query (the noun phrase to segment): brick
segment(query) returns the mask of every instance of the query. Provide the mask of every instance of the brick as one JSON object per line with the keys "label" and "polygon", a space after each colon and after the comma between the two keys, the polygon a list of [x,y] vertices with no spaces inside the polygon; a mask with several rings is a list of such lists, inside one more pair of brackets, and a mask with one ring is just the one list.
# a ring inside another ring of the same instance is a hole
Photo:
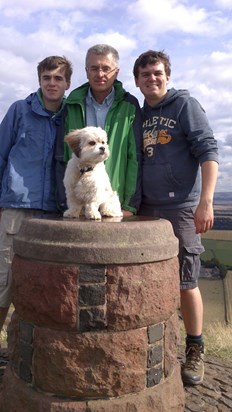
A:
{"label": "brick", "polygon": [[163,347],[160,345],[156,346],[154,346],[149,348],[148,353],[148,362],[147,367],[149,368],[154,366],[162,362],[163,358]]}
{"label": "brick", "polygon": [[57,331],[50,331],[45,328],[36,329],[34,348],[33,365],[33,384],[38,390],[52,393],[57,396],[76,397],[80,399],[91,399],[125,395],[127,393],[135,393],[145,389],[146,379],[147,337],[145,328],[138,330],[114,333],[98,331],[79,334]]}
{"label": "brick", "polygon": [[106,290],[105,286],[99,285],[89,285],[87,286],[80,286],[79,293],[79,302],[80,306],[95,306],[104,305],[106,300],[105,293],[106,295]]}
{"label": "brick", "polygon": [[162,323],[158,323],[160,324],[148,326],[148,343],[151,344],[157,341],[162,339],[164,334],[164,327]]}
{"label": "brick", "polygon": [[148,370],[147,375],[147,387],[149,388],[158,384],[161,380],[163,375],[163,371],[162,368],[152,368]]}
{"label": "brick", "polygon": [[80,310],[79,321],[79,328],[81,332],[88,331],[98,330],[102,330],[106,328],[107,324],[106,323],[105,312],[103,309],[97,308],[90,308],[88,309],[82,309]]}
{"label": "brick", "polygon": [[29,344],[30,344],[33,342],[33,338],[34,326],[31,324],[25,321],[20,321],[19,324],[19,335],[20,339],[24,341]]}
{"label": "brick", "polygon": [[29,366],[23,362],[20,362],[19,371],[19,375],[22,380],[27,383],[31,383],[32,381],[32,377],[31,370]]}
{"label": "brick", "polygon": [[28,367],[31,367],[32,361],[33,351],[33,347],[30,345],[24,342],[20,342],[19,346],[19,350],[20,356],[22,360],[25,365],[28,365]]}
{"label": "brick", "polygon": [[229,410],[232,410],[232,401],[224,397],[222,397],[221,400],[222,404],[223,404],[231,409]]}
{"label": "brick", "polygon": [[82,283],[101,283],[105,282],[105,276],[106,270],[105,266],[97,265],[80,265],[79,268],[79,282]]}
{"label": "brick", "polygon": [[76,317],[77,315],[76,306],[78,298],[77,294],[78,272],[76,265],[69,265],[57,264],[50,262],[42,263],[44,262],[23,259],[15,255],[12,270],[14,280],[12,286],[13,302],[16,312],[20,318],[32,324],[39,326],[44,326],[57,329],[67,329],[71,330],[76,329],[77,320]]}

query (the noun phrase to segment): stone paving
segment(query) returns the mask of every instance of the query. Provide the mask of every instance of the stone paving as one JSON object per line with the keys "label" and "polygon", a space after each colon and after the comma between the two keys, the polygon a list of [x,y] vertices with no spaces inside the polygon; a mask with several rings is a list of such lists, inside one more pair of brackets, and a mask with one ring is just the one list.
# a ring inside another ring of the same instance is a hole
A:
{"label": "stone paving", "polygon": [[[232,359],[222,360],[222,359],[205,355],[205,377],[203,383],[200,385],[192,387],[188,386],[185,387],[185,393],[186,399],[184,412],[232,412]],[[183,360],[181,356],[179,360]]]}
{"label": "stone paving", "polygon": [[[232,412],[232,359],[225,360],[205,355],[205,378],[202,384],[194,387],[186,386],[185,389],[186,400],[184,412]],[[2,387],[2,380],[5,368],[1,365],[0,370],[0,392]],[[180,353],[180,362],[182,362],[183,357]],[[162,412],[160,411],[153,411],[156,412]]]}

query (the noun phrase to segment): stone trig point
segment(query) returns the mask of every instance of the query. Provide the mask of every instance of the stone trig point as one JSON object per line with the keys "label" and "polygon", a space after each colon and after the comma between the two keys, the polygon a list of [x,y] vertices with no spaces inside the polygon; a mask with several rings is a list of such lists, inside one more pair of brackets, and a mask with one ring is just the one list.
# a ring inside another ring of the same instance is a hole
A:
{"label": "stone trig point", "polygon": [[177,356],[179,333],[177,310],[179,306],[178,244],[169,221],[135,217],[124,219],[106,219],[95,221],[64,219],[46,215],[24,220],[20,231],[14,241],[15,256],[13,262],[13,301],[15,310],[9,326],[8,339],[10,362],[5,371],[0,412],[180,412],[184,410],[184,393]]}

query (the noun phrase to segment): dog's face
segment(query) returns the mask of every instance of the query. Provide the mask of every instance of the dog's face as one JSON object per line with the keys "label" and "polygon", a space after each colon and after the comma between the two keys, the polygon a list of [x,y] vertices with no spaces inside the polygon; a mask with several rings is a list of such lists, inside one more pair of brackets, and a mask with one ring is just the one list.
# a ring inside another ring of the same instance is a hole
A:
{"label": "dog's face", "polygon": [[107,134],[102,128],[98,127],[94,127],[90,126],[82,129],[77,129],[71,132],[65,136],[65,140],[68,144],[76,156],[80,159],[82,163],[98,163],[105,160],[109,157],[109,150],[107,142]]}

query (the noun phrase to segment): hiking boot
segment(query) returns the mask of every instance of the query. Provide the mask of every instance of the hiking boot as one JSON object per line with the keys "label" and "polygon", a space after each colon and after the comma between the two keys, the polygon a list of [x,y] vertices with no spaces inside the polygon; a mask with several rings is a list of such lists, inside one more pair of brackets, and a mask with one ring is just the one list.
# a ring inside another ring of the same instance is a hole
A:
{"label": "hiking boot", "polygon": [[0,348],[0,367],[2,366],[6,366],[9,362],[9,357],[7,351]]}
{"label": "hiking boot", "polygon": [[201,345],[195,343],[189,342],[186,347],[186,361],[182,369],[182,380],[184,384],[189,385],[197,385],[201,383],[202,383],[204,376],[204,349],[203,344]]}

